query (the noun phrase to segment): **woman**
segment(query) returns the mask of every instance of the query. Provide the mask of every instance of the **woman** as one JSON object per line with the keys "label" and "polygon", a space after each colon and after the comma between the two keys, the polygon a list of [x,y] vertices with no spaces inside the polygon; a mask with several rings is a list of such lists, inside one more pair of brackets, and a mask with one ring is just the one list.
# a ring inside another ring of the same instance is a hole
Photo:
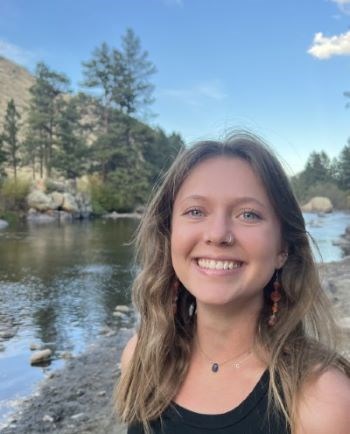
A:
{"label": "woman", "polygon": [[336,330],[325,295],[321,288],[301,212],[282,167],[269,149],[255,136],[243,132],[234,135],[224,142],[202,142],[180,154],[157,190],[140,225],[137,240],[137,254],[140,270],[133,287],[134,303],[140,314],[138,333],[127,345],[122,356],[122,373],[117,392],[117,406],[121,419],[128,424],[130,434],[146,432],[185,433],[350,434],[350,363],[336,351],[334,334]]}

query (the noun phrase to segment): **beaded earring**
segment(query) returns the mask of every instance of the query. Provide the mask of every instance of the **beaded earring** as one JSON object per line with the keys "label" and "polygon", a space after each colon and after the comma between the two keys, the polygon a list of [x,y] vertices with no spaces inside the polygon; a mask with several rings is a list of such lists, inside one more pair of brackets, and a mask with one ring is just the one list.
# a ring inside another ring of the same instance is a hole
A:
{"label": "beaded earring", "polygon": [[278,304],[281,299],[281,292],[280,292],[282,288],[281,284],[278,279],[278,271],[276,271],[276,275],[275,280],[273,283],[273,290],[270,295],[270,298],[272,302],[272,313],[269,318],[268,321],[268,325],[272,327],[276,324],[277,320],[277,316],[276,315],[279,310],[279,306]]}

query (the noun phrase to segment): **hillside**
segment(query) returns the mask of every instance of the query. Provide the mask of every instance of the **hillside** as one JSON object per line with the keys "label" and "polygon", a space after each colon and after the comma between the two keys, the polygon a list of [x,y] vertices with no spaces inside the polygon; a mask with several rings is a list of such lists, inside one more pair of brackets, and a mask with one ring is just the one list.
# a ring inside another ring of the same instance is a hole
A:
{"label": "hillside", "polygon": [[0,125],[2,125],[8,101],[12,98],[14,99],[17,109],[20,112],[21,116],[28,105],[30,96],[29,89],[34,83],[34,77],[23,67],[18,65],[11,61],[0,56]]}

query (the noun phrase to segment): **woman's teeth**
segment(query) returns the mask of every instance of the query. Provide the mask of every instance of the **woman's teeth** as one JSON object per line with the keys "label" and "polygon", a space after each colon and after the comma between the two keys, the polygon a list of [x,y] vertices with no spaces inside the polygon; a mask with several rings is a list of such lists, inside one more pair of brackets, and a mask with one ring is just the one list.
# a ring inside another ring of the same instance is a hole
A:
{"label": "woman's teeth", "polygon": [[198,259],[197,262],[198,266],[201,268],[216,270],[231,270],[237,268],[239,268],[242,264],[242,262],[230,261],[220,261],[209,259]]}

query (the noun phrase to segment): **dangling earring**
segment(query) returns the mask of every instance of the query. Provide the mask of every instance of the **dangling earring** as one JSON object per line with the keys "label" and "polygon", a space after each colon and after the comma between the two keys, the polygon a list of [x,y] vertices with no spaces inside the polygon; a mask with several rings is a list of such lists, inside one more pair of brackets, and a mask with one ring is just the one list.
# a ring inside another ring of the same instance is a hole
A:
{"label": "dangling earring", "polygon": [[195,308],[195,304],[193,301],[189,306],[188,312],[189,318],[192,318],[193,314],[194,316]]}
{"label": "dangling earring", "polygon": [[276,324],[277,320],[277,316],[276,315],[279,310],[279,306],[278,304],[281,299],[281,293],[280,291],[282,288],[281,284],[278,279],[278,271],[276,271],[276,275],[275,280],[273,283],[273,288],[274,288],[270,295],[270,298],[273,304],[272,305],[272,313],[269,318],[268,321],[268,325],[272,327]]}
{"label": "dangling earring", "polygon": [[178,295],[180,283],[177,277],[176,276],[172,284],[172,299],[173,313],[175,317],[177,310]]}

